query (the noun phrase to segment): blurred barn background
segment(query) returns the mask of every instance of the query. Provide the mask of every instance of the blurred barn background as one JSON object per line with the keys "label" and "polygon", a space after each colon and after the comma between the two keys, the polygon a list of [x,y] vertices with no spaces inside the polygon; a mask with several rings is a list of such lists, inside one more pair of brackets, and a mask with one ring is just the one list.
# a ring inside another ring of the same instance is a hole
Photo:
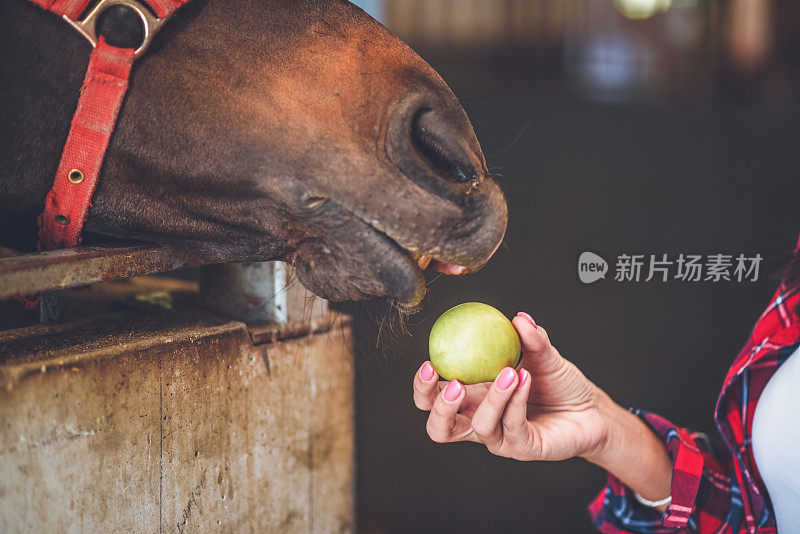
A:
{"label": "blurred barn background", "polygon": [[[414,410],[410,392],[412,375],[427,356],[427,333],[438,314],[459,302],[477,300],[492,304],[511,316],[526,309],[544,326],[559,349],[620,403],[654,410],[685,426],[713,433],[712,409],[725,371],[775,288],[780,266],[796,242],[800,224],[800,162],[798,158],[800,3],[784,0],[372,0],[359,3],[436,67],[468,110],[491,167],[507,192],[511,220],[505,244],[484,271],[464,279],[431,277],[431,292],[424,312],[409,319],[409,334],[385,355],[373,339],[377,326],[367,313],[357,316],[355,328],[362,334],[358,366],[358,518],[361,532],[522,532],[567,533],[594,532],[584,507],[603,485],[604,473],[580,460],[550,464],[519,463],[494,457],[474,444],[437,445],[426,439],[425,415]],[[761,276],[756,283],[619,283],[609,279],[587,287],[578,281],[575,263],[585,249],[610,259],[621,253],[761,254],[765,258]]]}

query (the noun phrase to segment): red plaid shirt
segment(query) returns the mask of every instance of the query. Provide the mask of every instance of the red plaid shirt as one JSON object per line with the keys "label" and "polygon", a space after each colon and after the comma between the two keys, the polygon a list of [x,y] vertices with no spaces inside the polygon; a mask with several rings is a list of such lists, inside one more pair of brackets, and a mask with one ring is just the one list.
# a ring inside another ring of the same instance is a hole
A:
{"label": "red plaid shirt", "polygon": [[677,427],[658,415],[642,411],[635,411],[664,442],[673,463],[672,501],[664,514],[638,504],[630,490],[611,475],[607,485],[588,508],[600,532],[610,534],[643,533],[664,533],[777,534],[776,522],[763,482],[754,462],[751,435],[755,406],[766,384],[779,367],[800,346],[800,320],[795,313],[800,300],[800,288],[789,289],[781,286],[756,324],[747,343],[728,372],[716,406],[715,419],[722,439],[715,439]]}

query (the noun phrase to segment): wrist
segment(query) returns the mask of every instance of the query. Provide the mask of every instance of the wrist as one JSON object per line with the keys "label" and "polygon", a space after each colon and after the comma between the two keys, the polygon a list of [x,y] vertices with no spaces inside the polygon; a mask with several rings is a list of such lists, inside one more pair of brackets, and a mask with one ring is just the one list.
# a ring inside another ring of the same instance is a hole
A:
{"label": "wrist", "polygon": [[597,413],[601,426],[600,438],[595,446],[581,455],[586,460],[608,470],[610,464],[623,448],[622,443],[627,430],[630,426],[630,418],[635,416],[629,411],[615,403],[608,395],[598,388],[597,397]]}
{"label": "wrist", "polygon": [[[597,405],[604,428],[604,439],[591,453],[582,456],[588,461],[597,465],[610,473],[643,498],[652,501],[661,501],[671,494],[672,463],[661,439],[635,414],[613,402],[607,395],[603,394],[604,400]],[[661,511],[667,506],[658,506]]]}

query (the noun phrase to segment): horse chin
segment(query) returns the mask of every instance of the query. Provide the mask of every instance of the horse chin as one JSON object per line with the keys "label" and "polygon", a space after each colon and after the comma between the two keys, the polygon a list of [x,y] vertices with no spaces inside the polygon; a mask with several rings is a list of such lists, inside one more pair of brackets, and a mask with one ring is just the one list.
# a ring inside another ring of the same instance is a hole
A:
{"label": "horse chin", "polygon": [[[362,275],[348,274],[339,278],[332,276],[319,276],[319,271],[304,268],[302,264],[296,264],[296,270],[299,281],[309,290],[317,295],[334,302],[385,299],[404,314],[412,314],[421,310],[423,301],[427,291],[425,283],[420,271],[419,278],[405,288],[403,283],[396,288],[390,288],[374,290],[374,280],[367,279]],[[417,274],[410,271],[419,270],[412,267],[407,271],[395,273],[393,277],[406,279],[417,278]]]}
{"label": "horse chin", "polygon": [[306,241],[300,244],[291,259],[299,280],[307,289],[321,297],[333,301],[350,301],[386,298],[404,312],[419,310],[427,290],[423,273],[412,256],[390,239],[365,225],[347,225],[348,239],[341,239],[341,235]]}

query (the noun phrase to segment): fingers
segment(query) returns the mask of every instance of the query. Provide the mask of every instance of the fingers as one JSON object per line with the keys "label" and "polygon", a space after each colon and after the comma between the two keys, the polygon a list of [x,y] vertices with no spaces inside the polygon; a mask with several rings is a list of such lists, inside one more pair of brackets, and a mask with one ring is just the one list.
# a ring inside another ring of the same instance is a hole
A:
{"label": "fingers", "polygon": [[519,381],[519,376],[511,367],[505,367],[495,380],[483,400],[474,413],[472,420],[472,427],[478,439],[491,451],[499,449],[503,442],[503,432],[501,426],[501,420],[508,403],[515,391],[515,388]]}
{"label": "fingers", "polygon": [[523,350],[522,367],[532,370],[534,375],[548,374],[555,371],[564,365],[564,360],[550,342],[547,333],[541,326],[537,325],[531,316],[524,312],[519,312],[512,322],[519,334]]}
{"label": "fingers", "polygon": [[531,375],[525,368],[518,372],[519,378],[518,384],[511,396],[505,409],[502,419],[502,423],[503,441],[516,449],[518,445],[528,442],[531,435],[527,419],[527,400],[530,392],[531,384]]}
{"label": "fingers", "polygon": [[416,407],[422,410],[429,411],[432,407],[439,391],[438,384],[439,377],[437,373],[430,362],[426,360],[415,375],[413,382],[413,396]]}
{"label": "fingers", "polygon": [[423,410],[430,411],[427,424],[427,430],[431,439],[436,442],[443,443],[467,440],[476,441],[468,419],[457,412],[466,399],[466,388],[456,380],[449,382],[446,387],[441,387],[439,383],[439,376],[429,361],[425,362],[414,376],[414,400],[417,407]]}
{"label": "fingers", "polygon": [[474,435],[467,419],[458,413],[459,408],[466,394],[465,389],[457,380],[452,380],[435,399],[427,423],[427,433],[433,441],[440,443],[468,440],[474,441]]}

